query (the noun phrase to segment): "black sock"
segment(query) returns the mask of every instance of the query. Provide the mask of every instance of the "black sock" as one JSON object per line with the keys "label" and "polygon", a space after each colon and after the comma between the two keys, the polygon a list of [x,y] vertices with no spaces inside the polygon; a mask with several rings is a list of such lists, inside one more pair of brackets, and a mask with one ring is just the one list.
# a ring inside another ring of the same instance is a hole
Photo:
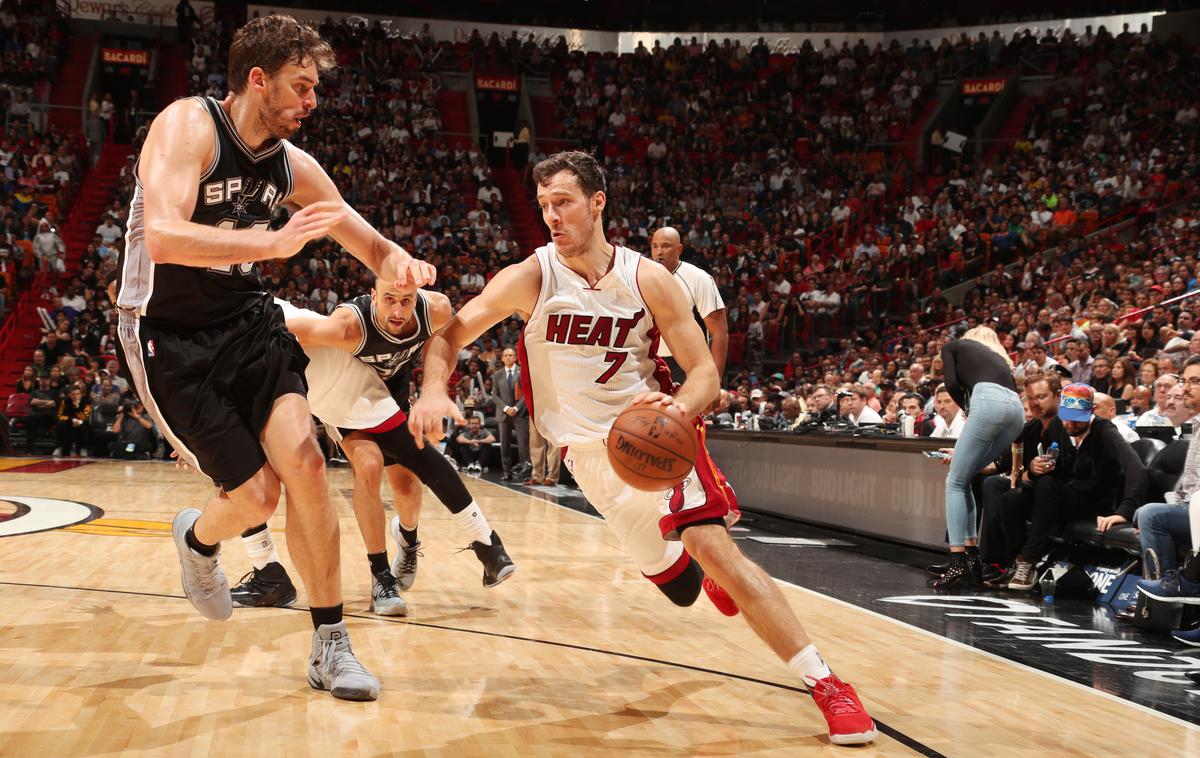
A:
{"label": "black sock", "polygon": [[386,550],[379,553],[370,553],[367,555],[371,568],[372,574],[377,574],[390,571]]}
{"label": "black sock", "polygon": [[1183,574],[1184,578],[1191,582],[1200,582],[1200,556],[1193,554],[1187,561],[1183,569]]}
{"label": "black sock", "polygon": [[247,538],[252,537],[268,529],[268,525],[264,523],[246,530],[240,534],[242,538]]}
{"label": "black sock", "polygon": [[185,534],[185,539],[186,543],[191,549],[200,554],[207,557],[211,557],[217,553],[218,545],[207,545],[201,542],[196,538],[193,528],[189,528]]}
{"label": "black sock", "polygon": [[415,526],[410,530],[405,528],[402,522],[399,522],[398,527],[401,535],[409,547],[415,546],[418,541],[418,536],[417,527]]}
{"label": "black sock", "polygon": [[314,628],[316,630],[319,626],[337,624],[342,621],[343,613],[343,604],[339,604],[335,606],[322,608],[316,607],[311,607],[310,612]]}

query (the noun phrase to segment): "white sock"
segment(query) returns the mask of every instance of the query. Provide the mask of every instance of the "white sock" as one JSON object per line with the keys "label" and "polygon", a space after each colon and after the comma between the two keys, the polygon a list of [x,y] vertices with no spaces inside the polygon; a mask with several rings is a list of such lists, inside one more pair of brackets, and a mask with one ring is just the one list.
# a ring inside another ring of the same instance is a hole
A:
{"label": "white sock", "polygon": [[832,672],[821,657],[813,644],[809,645],[800,651],[788,661],[788,667],[800,674],[805,683],[811,686],[819,680],[830,676]]}
{"label": "white sock", "polygon": [[476,503],[472,501],[468,507],[461,511],[452,515],[454,520],[466,534],[472,542],[477,541],[485,545],[491,545],[491,529],[486,518]]}
{"label": "white sock", "polygon": [[275,562],[280,563],[280,559],[277,553],[269,527],[250,536],[242,538],[246,551],[255,569],[262,570],[268,563]]}

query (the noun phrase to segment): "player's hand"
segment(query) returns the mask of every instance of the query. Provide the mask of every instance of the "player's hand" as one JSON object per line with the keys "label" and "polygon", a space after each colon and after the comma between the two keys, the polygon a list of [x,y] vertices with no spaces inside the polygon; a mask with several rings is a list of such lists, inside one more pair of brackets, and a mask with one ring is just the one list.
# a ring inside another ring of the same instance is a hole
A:
{"label": "player's hand", "polygon": [[1126,519],[1121,515],[1116,514],[1108,516],[1097,516],[1097,529],[1101,532],[1106,532],[1111,528],[1118,525],[1127,523]]}
{"label": "player's hand", "polygon": [[432,285],[436,279],[436,267],[422,260],[416,259],[397,246],[388,255],[382,264],[380,273],[382,279],[394,281],[396,288],[403,289],[411,282],[418,287]]}
{"label": "player's hand", "polygon": [[276,249],[273,258],[289,258],[301,250],[308,242],[328,236],[333,228],[347,217],[347,209],[344,203],[339,201],[320,201],[307,206],[293,214],[286,225],[276,233]]}
{"label": "player's hand", "polygon": [[466,420],[462,415],[457,406],[447,395],[427,392],[420,397],[412,407],[408,419],[408,427],[418,448],[423,448],[425,440],[435,443],[440,442],[445,436],[443,419],[449,416],[458,427],[466,424]]}
{"label": "player's hand", "polygon": [[176,468],[193,472],[191,473],[200,474],[185,461],[179,457],[178,452],[173,450],[169,456],[174,459]]}
{"label": "player's hand", "polygon": [[686,406],[678,401],[674,396],[660,392],[646,392],[638,395],[632,400],[629,407],[631,408],[640,404],[654,405],[658,405],[664,408],[672,408],[678,411],[686,418],[690,418],[692,414]]}
{"label": "player's hand", "polygon": [[945,457],[941,459],[942,464],[948,466],[952,463],[953,458],[954,454],[954,448],[940,448],[939,451],[945,454]]}

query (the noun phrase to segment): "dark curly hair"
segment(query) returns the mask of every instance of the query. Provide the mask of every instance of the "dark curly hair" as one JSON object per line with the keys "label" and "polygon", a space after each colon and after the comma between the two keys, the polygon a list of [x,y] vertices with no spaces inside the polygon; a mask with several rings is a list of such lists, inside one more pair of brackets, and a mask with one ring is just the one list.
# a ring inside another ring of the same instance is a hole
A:
{"label": "dark curly hair", "polygon": [[585,195],[590,196],[597,192],[606,192],[606,174],[604,169],[591,154],[583,151],[562,151],[551,155],[537,164],[534,168],[532,174],[536,183],[544,186],[550,178],[562,171],[566,171],[574,175]]}
{"label": "dark curly hair", "polygon": [[239,94],[245,90],[250,72],[254,67],[259,67],[269,76],[274,76],[288,63],[302,66],[314,63],[321,75],[335,68],[336,60],[332,47],[313,29],[286,15],[268,15],[251,20],[237,31],[230,47],[227,78],[232,92]]}

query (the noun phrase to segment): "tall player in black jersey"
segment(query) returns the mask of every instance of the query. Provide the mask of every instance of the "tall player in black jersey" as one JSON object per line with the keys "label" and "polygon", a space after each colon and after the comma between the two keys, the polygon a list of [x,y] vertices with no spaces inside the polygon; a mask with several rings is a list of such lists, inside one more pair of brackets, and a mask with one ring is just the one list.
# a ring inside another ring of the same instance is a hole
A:
{"label": "tall player in black jersey", "polygon": [[[268,518],[286,485],[288,544],[306,589],[314,627],[308,675],[310,685],[344,699],[371,700],[378,696],[379,682],[355,659],[342,615],[338,520],[328,495],[323,459],[315,439],[302,375],[306,359],[285,326],[281,311],[263,291],[254,262],[291,257],[310,241],[330,235],[387,282],[429,284],[435,272],[383,238],[344,202],[332,180],[309,155],[286,142],[317,105],[318,77],[334,65],[333,51],[317,33],[289,17],[269,16],[253,20],[237,31],[231,46],[227,74],[231,92],[223,101],[195,97],[173,102],[152,123],[135,172],[138,182],[131,205],[126,248],[120,258],[118,295],[120,350],[140,397],[180,457],[215,483],[220,491],[203,510],[182,510],[173,525],[185,593],[200,612],[211,619],[227,619],[233,610],[228,585],[218,563],[219,543]],[[267,230],[272,211],[282,202],[299,209],[281,230]]]}
{"label": "tall player in black jersey", "polygon": [[[398,549],[389,569],[402,589],[410,589],[415,579],[419,550],[418,523],[422,502],[422,482],[430,488],[463,530],[484,567],[483,585],[493,588],[516,571],[498,536],[489,528],[487,519],[445,457],[431,446],[416,447],[406,424],[391,431],[393,452],[384,450],[375,436],[366,431],[338,429],[354,472],[354,509],[374,576],[387,564],[385,513],[380,495],[381,471],[386,473],[394,495],[396,514],[389,525]],[[402,410],[407,411],[411,365],[432,335],[446,326],[454,311],[445,294],[418,289],[413,281],[401,288],[378,279],[372,292],[339,304],[328,318],[289,319],[288,327],[306,347],[332,347],[347,351],[375,369]],[[294,596],[291,581],[279,561],[266,522],[243,533],[244,544],[254,560],[254,569],[232,592],[234,603],[247,606],[286,606]]]}

